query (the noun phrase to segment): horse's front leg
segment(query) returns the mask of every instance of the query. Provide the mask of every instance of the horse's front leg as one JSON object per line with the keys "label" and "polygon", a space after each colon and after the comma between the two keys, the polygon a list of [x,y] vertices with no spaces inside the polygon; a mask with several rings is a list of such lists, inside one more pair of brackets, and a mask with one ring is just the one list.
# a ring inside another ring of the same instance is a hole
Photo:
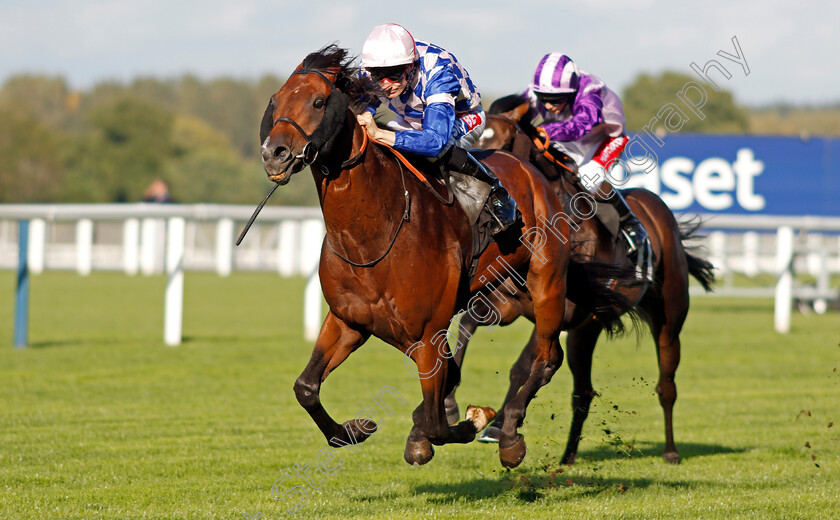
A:
{"label": "horse's front leg", "polygon": [[330,311],[324,322],[315,344],[311,358],[303,372],[295,382],[294,389],[298,401],[310,415],[326,438],[330,446],[337,447],[360,443],[376,431],[377,425],[372,421],[348,421],[341,425],[333,420],[321,404],[319,393],[321,384],[333,369],[339,366],[351,353],[364,343],[368,335],[351,328]]}
{"label": "horse's front leg", "polygon": [[415,361],[417,368],[417,376],[421,382],[423,401],[415,410],[413,414],[414,425],[408,437],[404,458],[410,464],[419,465],[427,463],[434,455],[433,444],[440,445],[451,443],[467,443],[473,441],[477,433],[487,425],[495,416],[495,412],[489,408],[470,407],[467,411],[468,420],[450,426],[446,419],[444,399],[458,383],[460,378],[460,369],[446,348],[443,353],[427,342],[421,342],[420,347],[408,350],[407,354]]}

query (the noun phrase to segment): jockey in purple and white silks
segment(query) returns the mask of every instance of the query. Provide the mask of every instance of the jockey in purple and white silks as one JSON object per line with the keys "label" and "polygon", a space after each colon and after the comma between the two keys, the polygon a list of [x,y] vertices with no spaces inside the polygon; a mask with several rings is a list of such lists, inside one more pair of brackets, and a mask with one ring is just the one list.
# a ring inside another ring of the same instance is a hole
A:
{"label": "jockey in purple and white silks", "polygon": [[[487,119],[481,104],[481,96],[466,70],[451,53],[436,45],[414,39],[406,29],[397,24],[386,24],[375,27],[365,42],[362,50],[361,75],[369,77],[373,86],[374,99],[358,119],[372,137],[401,151],[443,161],[449,169],[474,177],[493,186],[489,199],[497,221],[496,232],[502,231],[516,220],[516,204],[494,175],[471,157],[467,151],[483,133]],[[384,102],[396,117],[387,124],[387,129],[378,128],[372,117]]]}
{"label": "jockey in purple and white silks", "polygon": [[600,78],[579,69],[569,57],[559,52],[554,52],[544,56],[537,65],[532,82],[522,98],[527,98],[531,106],[532,124],[543,128],[551,141],[551,147],[568,155],[578,164],[581,182],[599,201],[611,204],[618,211],[620,222],[620,233],[626,242],[628,255],[635,260],[647,262],[650,257],[637,252],[649,253],[646,231],[630,209],[623,197],[609,182],[612,178],[606,173],[617,165],[617,160],[629,141],[624,132],[625,117],[620,99]]}

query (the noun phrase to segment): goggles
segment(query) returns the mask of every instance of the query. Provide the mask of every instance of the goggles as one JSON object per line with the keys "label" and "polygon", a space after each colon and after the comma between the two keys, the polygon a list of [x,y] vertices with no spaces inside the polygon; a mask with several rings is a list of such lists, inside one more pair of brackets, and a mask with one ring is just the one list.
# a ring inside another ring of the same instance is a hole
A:
{"label": "goggles", "polygon": [[408,65],[396,65],[398,66],[370,68],[366,69],[375,83],[379,83],[384,80],[392,83],[396,83],[400,81],[405,77],[408,70]]}
{"label": "goggles", "polygon": [[575,98],[575,93],[563,93],[559,94],[555,93],[536,93],[537,100],[543,104],[549,104],[556,105],[571,104]]}

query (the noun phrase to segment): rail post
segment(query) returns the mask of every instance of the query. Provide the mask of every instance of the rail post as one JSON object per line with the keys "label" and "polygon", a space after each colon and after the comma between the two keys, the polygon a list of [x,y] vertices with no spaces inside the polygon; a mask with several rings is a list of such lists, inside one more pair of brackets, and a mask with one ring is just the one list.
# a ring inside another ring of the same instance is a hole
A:
{"label": "rail post", "polygon": [[178,217],[168,218],[168,223],[166,231],[167,238],[166,261],[167,282],[165,292],[164,340],[167,345],[172,346],[180,345],[182,338],[183,299],[184,277],[183,264],[185,241],[185,219]]}
{"label": "rail post", "polygon": [[790,329],[793,292],[794,229],[789,226],[780,226],[777,232],[777,261],[778,277],[775,291],[774,314],[774,322],[775,330],[780,333],[788,333]]}
{"label": "rail post", "polygon": [[19,226],[18,241],[19,257],[17,277],[15,324],[14,333],[14,346],[18,348],[26,348],[28,341],[29,286],[28,257],[29,233],[29,220],[19,220]]}

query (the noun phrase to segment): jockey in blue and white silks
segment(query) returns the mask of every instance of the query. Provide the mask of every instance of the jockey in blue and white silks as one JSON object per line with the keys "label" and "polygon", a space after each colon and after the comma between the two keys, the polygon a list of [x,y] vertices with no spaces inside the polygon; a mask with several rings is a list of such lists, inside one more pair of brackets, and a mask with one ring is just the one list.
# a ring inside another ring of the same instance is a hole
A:
{"label": "jockey in blue and white silks", "polygon": [[[383,102],[388,104],[388,108],[396,114],[396,118],[387,124],[389,128],[398,132],[394,146],[398,150],[425,156],[437,157],[454,144],[464,148],[470,148],[482,133],[487,122],[481,104],[481,96],[466,70],[451,53],[430,43],[414,40],[415,57],[412,61],[417,65],[406,75],[407,87],[395,97],[381,95],[375,98],[367,110],[374,114]],[[370,75],[367,67],[374,68],[372,63],[379,63],[372,59],[366,59],[363,51],[362,73]]]}
{"label": "jockey in blue and white silks", "polygon": [[607,202],[617,210],[620,220],[620,233],[626,242],[628,255],[642,263],[650,260],[649,244],[646,231],[633,213],[620,193],[609,184],[612,179],[607,173],[615,166],[629,139],[624,133],[625,117],[620,99],[601,79],[587,72],[580,70],[568,56],[558,52],[546,54],[538,63],[529,87],[521,96],[523,100],[527,99],[531,105],[532,124],[545,130],[551,142],[551,147],[560,151],[571,157],[578,165],[581,182],[595,197],[600,202]]}
{"label": "jockey in blue and white silks", "polygon": [[[441,160],[450,169],[476,178],[493,186],[489,200],[498,224],[497,232],[505,229],[516,220],[516,205],[494,175],[471,157],[467,151],[480,137],[486,125],[486,117],[482,107],[480,93],[466,70],[451,53],[436,45],[415,39],[405,28],[396,23],[376,26],[363,44],[360,75],[370,78],[374,97],[369,107],[358,116],[359,121],[374,139],[389,145],[400,151]],[[372,117],[384,102],[396,117],[387,124],[387,129],[378,128]]]}

